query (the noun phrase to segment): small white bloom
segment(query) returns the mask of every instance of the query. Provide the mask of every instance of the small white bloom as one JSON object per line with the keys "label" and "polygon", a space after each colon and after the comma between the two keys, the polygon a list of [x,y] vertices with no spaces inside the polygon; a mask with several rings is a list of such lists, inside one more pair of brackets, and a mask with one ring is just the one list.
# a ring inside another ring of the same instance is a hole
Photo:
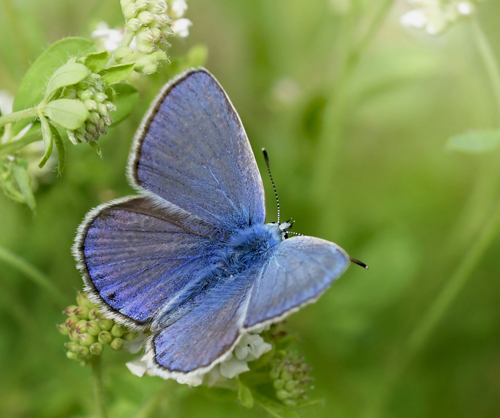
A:
{"label": "small white bloom", "polygon": [[459,13],[465,16],[471,15],[473,11],[473,8],[471,4],[467,2],[461,2],[457,4],[457,9]]}
{"label": "small white bloom", "polygon": [[119,46],[125,34],[125,29],[110,29],[106,22],[101,22],[97,24],[97,29],[92,32],[90,36],[94,39],[99,39],[103,44],[103,46],[107,51],[112,52],[116,50]]}
{"label": "small white bloom", "polygon": [[183,16],[188,7],[187,3],[183,0],[174,0],[171,5],[171,7],[172,17],[177,18],[179,18]]}
{"label": "small white bloom", "polygon": [[176,379],[178,383],[182,384],[186,384],[190,386],[198,386],[202,384],[204,375],[195,375],[193,376],[181,376]]}
{"label": "small white bloom", "polygon": [[416,9],[408,12],[401,16],[400,21],[401,24],[406,27],[421,28],[425,27],[428,21],[426,14],[420,9]]}
{"label": "small white bloom", "polygon": [[144,360],[143,361],[144,357],[142,358],[138,358],[130,362],[126,362],[126,366],[131,372],[131,373],[137,376],[142,377],[147,371],[148,367],[148,362]]}
{"label": "small white bloom", "polygon": [[189,19],[183,18],[174,21],[171,27],[172,30],[176,36],[183,37],[183,38],[188,36],[189,34],[189,27],[192,26],[192,22]]}
{"label": "small white bloom", "polygon": [[14,96],[10,94],[7,90],[0,90],[0,110],[3,116],[12,112],[12,110],[14,100]]}

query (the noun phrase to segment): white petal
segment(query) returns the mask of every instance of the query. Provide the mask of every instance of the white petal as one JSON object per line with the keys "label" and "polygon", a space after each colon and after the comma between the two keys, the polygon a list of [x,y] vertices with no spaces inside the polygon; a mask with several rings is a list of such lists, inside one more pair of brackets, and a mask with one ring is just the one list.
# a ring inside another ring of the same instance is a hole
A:
{"label": "white petal", "polygon": [[189,34],[189,27],[192,26],[192,22],[189,19],[183,18],[176,20],[173,23],[171,28],[175,35],[179,36],[180,37],[187,37]]}
{"label": "white petal", "polygon": [[427,24],[428,20],[427,16],[423,11],[419,9],[415,9],[408,12],[401,16],[400,22],[403,26],[417,28],[423,28]]}
{"label": "white petal", "polygon": [[220,364],[220,369],[221,375],[230,379],[242,373],[250,370],[246,362],[236,359],[233,355],[229,359]]}
{"label": "white petal", "polygon": [[203,380],[203,376],[197,375],[193,375],[195,376],[181,376],[176,379],[178,383],[182,384],[186,384],[190,386],[200,386]]}
{"label": "white petal", "polygon": [[220,365],[217,365],[208,373],[207,384],[210,387],[227,380],[227,378],[223,376],[222,375],[220,371]]}
{"label": "white petal", "polygon": [[248,361],[252,361],[257,359],[263,354],[268,352],[272,349],[272,345],[267,343],[259,336],[256,337],[258,338],[254,340],[250,345],[249,356],[245,359]]}
{"label": "white petal", "polygon": [[183,0],[174,0],[171,6],[172,11],[175,16],[173,17],[182,17],[187,9],[188,7],[187,3]]}
{"label": "white petal", "polygon": [[137,376],[142,377],[146,373],[147,369],[147,362],[140,358],[137,359],[126,363],[127,368],[131,371],[131,373]]}
{"label": "white petal", "polygon": [[2,115],[5,115],[11,113],[14,100],[14,96],[10,94],[7,90],[0,90],[0,108]]}
{"label": "white petal", "polygon": [[470,3],[464,2],[459,2],[457,6],[458,12],[463,15],[471,15],[473,10],[472,6]]}

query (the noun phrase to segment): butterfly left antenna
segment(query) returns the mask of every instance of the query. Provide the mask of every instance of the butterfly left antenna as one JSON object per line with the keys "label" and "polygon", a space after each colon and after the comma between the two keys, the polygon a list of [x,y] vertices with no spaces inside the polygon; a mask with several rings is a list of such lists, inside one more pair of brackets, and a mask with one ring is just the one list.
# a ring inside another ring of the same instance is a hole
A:
{"label": "butterfly left antenna", "polygon": [[269,159],[268,154],[265,148],[262,148],[262,152],[263,152],[268,171],[270,177],[274,192],[276,200],[277,206],[277,223],[279,226],[280,222],[280,205],[276,187],[271,173]]}

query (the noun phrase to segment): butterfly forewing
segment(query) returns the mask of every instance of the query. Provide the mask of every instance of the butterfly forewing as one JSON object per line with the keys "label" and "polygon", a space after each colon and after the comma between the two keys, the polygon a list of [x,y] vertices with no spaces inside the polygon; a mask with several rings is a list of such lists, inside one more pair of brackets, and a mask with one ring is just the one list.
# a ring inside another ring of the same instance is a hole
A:
{"label": "butterfly forewing", "polygon": [[203,220],[222,229],[231,231],[252,224],[265,222],[265,206],[263,186],[256,162],[241,122],[227,96],[213,76],[204,71],[190,71],[164,89],[139,131],[130,163],[132,181],[142,187]]}

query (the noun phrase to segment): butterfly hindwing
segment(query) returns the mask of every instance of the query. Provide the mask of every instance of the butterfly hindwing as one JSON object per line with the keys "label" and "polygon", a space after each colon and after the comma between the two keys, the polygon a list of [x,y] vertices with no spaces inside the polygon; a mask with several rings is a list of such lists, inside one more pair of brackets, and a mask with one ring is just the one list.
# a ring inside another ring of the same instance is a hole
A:
{"label": "butterfly hindwing", "polygon": [[241,122],[228,97],[213,76],[204,70],[186,72],[176,80],[165,87],[151,107],[149,115],[145,118],[136,138],[135,151],[131,154],[129,174],[132,182],[205,221],[220,228],[229,231],[265,221],[265,206],[263,186],[256,162]]}
{"label": "butterfly hindwing", "polygon": [[266,323],[274,323],[305,304],[315,301],[349,266],[349,257],[341,248],[330,242],[317,238],[305,236],[297,236],[285,240],[281,242],[261,270],[254,283],[244,324],[247,329]]}

